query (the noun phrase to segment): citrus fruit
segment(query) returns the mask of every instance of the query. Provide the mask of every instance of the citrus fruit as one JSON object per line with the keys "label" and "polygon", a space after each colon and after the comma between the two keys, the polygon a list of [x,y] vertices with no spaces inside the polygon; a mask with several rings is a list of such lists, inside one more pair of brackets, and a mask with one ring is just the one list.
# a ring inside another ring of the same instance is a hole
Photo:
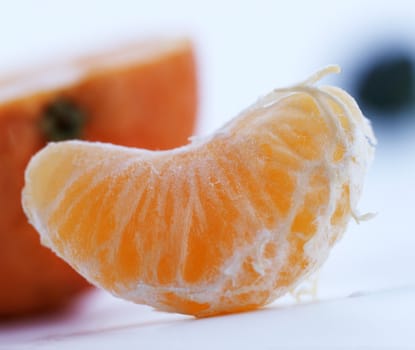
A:
{"label": "citrus fruit", "polygon": [[195,60],[191,43],[185,39],[155,39],[125,45],[97,54],[53,64],[9,78],[2,77],[0,84],[0,283],[0,316],[24,314],[52,308],[68,300],[69,296],[84,288],[88,284],[64,262],[39,244],[39,238],[33,227],[29,225],[21,207],[21,192],[24,181],[24,170],[31,156],[49,142],[75,138],[89,140],[111,142],[123,145],[159,149],[171,148],[185,144],[195,126],[197,97]]}
{"label": "citrus fruit", "polygon": [[167,311],[194,315],[199,317],[252,309],[268,303],[282,295],[318,268],[325,261],[332,246],[342,235],[351,216],[358,218],[356,208],[365,173],[373,155],[375,139],[370,126],[351,97],[338,87],[314,87],[316,81],[326,74],[337,71],[337,66],[329,66],[299,85],[274,91],[254,104],[211,136],[194,140],[186,146],[158,152],[99,143],[72,141],[50,144],[33,157],[26,170],[23,204],[27,216],[39,233],[43,244],[49,247],[93,283],[120,297]]}

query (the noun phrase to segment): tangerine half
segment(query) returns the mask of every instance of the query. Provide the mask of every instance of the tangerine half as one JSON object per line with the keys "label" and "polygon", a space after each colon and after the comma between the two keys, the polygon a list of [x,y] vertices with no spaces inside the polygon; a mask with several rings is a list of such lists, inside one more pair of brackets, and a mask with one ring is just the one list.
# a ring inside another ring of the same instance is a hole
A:
{"label": "tangerine half", "polygon": [[193,132],[196,120],[197,86],[195,59],[192,44],[186,39],[150,39],[116,47],[98,54],[50,64],[32,71],[0,79],[0,283],[0,316],[13,316],[53,309],[67,302],[72,296],[89,285],[84,279],[48,249],[41,246],[35,230],[29,225],[21,207],[21,192],[24,182],[24,170],[31,156],[51,141],[74,139],[111,142],[127,146],[143,147],[153,149],[167,149],[185,144]]}

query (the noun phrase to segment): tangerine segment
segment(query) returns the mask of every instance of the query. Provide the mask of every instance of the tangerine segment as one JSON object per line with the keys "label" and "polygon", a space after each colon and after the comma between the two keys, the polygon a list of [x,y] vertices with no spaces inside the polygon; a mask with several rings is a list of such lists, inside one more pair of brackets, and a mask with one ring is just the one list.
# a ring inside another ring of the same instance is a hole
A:
{"label": "tangerine segment", "polygon": [[[273,92],[248,109],[211,137],[170,151],[148,151],[106,144],[72,141],[49,145],[32,159],[26,171],[26,184],[23,195],[23,205],[31,223],[38,229],[43,242],[91,281],[118,296],[168,311],[203,316],[246,310],[266,304],[286,292],[320,266],[326,258],[333,243],[343,232],[357,202],[363,183],[363,177],[373,153],[374,138],[369,125],[349,95],[339,90],[321,89],[307,81],[292,88]],[[59,194],[54,184],[60,184]]]}

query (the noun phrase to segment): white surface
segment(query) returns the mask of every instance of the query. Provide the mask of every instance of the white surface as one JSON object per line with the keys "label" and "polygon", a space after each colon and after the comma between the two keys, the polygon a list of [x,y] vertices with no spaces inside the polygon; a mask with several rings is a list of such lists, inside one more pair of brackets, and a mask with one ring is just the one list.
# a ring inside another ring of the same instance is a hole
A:
{"label": "white surface", "polygon": [[[415,255],[414,212],[415,182],[415,129],[412,125],[399,142],[381,134],[375,163],[370,173],[360,207],[362,211],[377,211],[376,219],[358,225],[352,222],[345,237],[335,248],[320,274],[319,301],[309,304],[294,305],[288,297],[261,311],[201,320],[156,312],[146,307],[133,305],[113,298],[101,291],[87,295],[66,314],[0,325],[0,349],[129,349],[172,349],[253,348],[270,349],[285,348],[415,348]],[[216,128],[262,94],[275,87],[295,82],[322,65],[336,62],[344,65],[346,77],[358,55],[364,55],[369,41],[380,27],[387,38],[396,33],[404,40],[415,42],[414,6],[412,1],[377,2],[352,0],[339,5],[331,1],[289,2],[285,3],[268,1],[205,3],[190,1],[163,2],[159,1],[78,1],[14,1],[2,6],[0,13],[0,73],[33,62],[117,40],[159,32],[182,32],[191,34],[197,43],[201,72],[201,103],[199,133],[206,133]],[[362,296],[350,298],[350,294]]]}
{"label": "white surface", "polygon": [[90,296],[89,305],[86,309],[59,319],[51,319],[38,325],[26,325],[18,327],[9,327],[8,335],[3,335],[3,349],[77,349],[81,350],[98,349],[235,349],[341,349],[368,348],[372,349],[387,348],[393,349],[412,348],[415,343],[415,334],[412,329],[415,322],[415,288],[402,288],[340,299],[299,305],[271,305],[264,309],[252,312],[197,320],[183,316],[155,312],[143,306],[135,306],[101,295]]}

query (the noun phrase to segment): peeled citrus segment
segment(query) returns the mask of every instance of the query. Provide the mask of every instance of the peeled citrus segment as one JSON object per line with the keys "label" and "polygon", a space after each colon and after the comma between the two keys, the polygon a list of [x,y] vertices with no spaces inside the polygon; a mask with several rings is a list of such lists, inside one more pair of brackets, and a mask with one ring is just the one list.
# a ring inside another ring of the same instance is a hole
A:
{"label": "peeled citrus segment", "polygon": [[37,229],[43,242],[93,283],[120,297],[168,311],[203,316],[247,310],[266,304],[290,290],[303,279],[319,268],[326,259],[332,246],[342,235],[356,207],[362,188],[364,175],[373,156],[375,140],[370,126],[351,97],[341,89],[330,87],[315,87],[315,82],[325,74],[337,71],[337,67],[327,67],[305,82],[286,89],[277,90],[261,99],[210,137],[196,140],[186,146],[166,151],[149,151],[106,144],[75,141],[50,144],[33,157],[26,171],[26,184],[23,193],[23,206],[30,221]]}

